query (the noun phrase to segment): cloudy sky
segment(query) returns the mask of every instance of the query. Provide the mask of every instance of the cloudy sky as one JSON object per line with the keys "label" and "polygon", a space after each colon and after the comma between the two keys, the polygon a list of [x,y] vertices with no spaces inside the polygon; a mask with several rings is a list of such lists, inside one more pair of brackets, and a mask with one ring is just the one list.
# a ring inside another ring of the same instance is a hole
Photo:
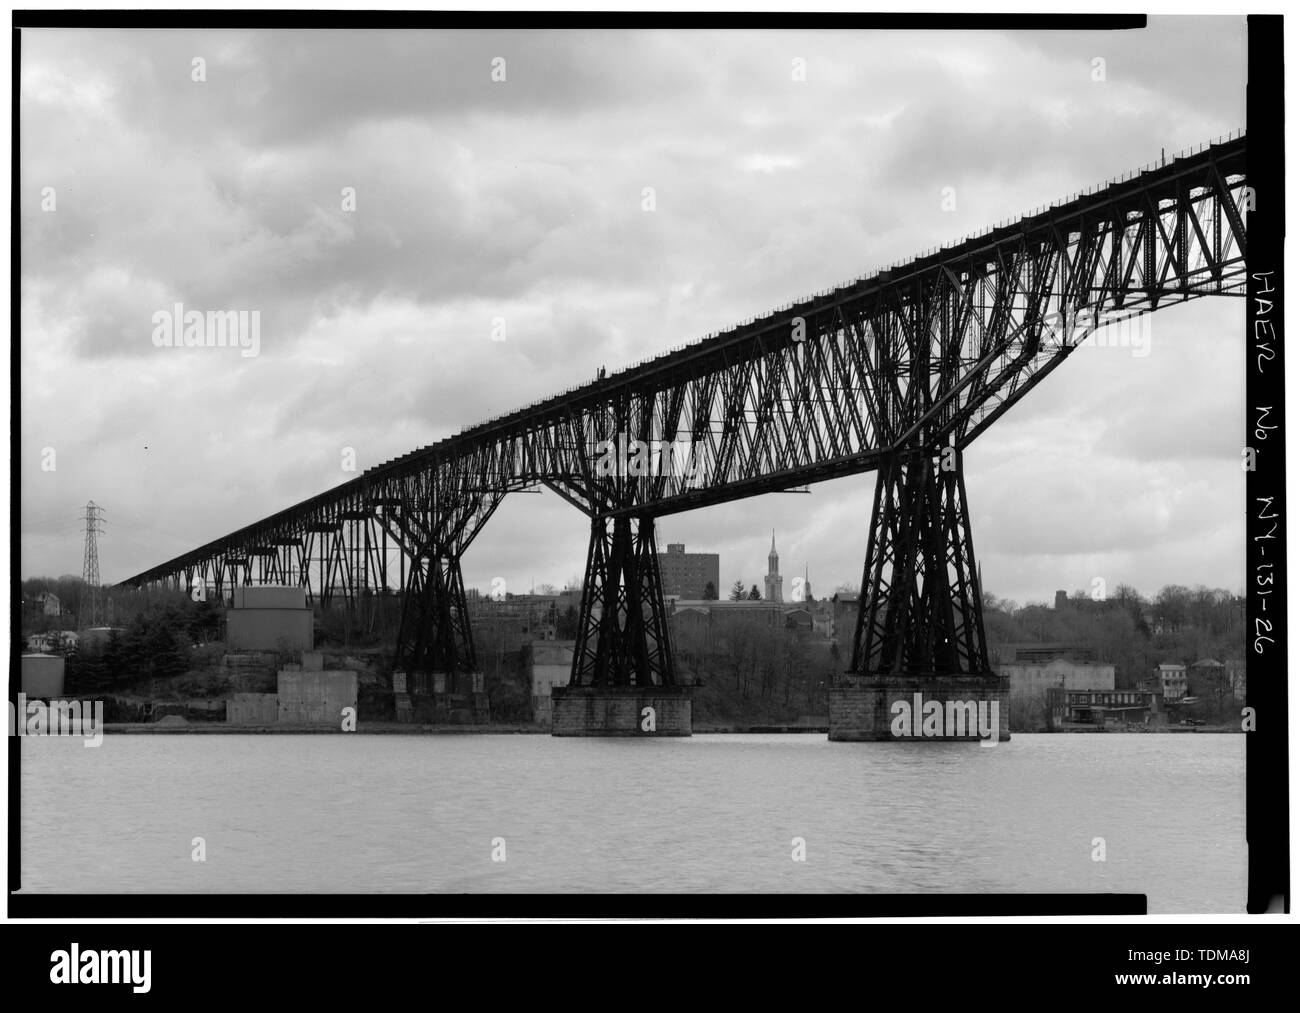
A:
{"label": "cloudy sky", "polygon": [[[350,446],[360,471],[488,417],[861,274],[1245,125],[1245,18],[1159,18],[1143,31],[1118,33],[578,32],[335,32],[23,31],[21,73],[21,570],[24,576],[81,573],[83,505],[91,498],[106,509],[100,573],[112,583],[348,479],[341,460]],[[1243,588],[1243,302],[1223,298],[1163,310],[1151,319],[1150,355],[1122,347],[1083,348],[968,450],[966,464],[975,545],[988,591],[1017,600],[1050,600],[1054,589],[1127,582],[1150,594],[1167,582]],[[860,581],[874,475],[663,518],[658,537],[721,554],[722,582],[761,583],[773,527],[787,582],[807,566],[817,596]],[[549,492],[509,498],[464,559],[468,585],[562,583],[583,569],[588,528],[582,515]],[[155,347],[153,315],[179,302],[187,309],[261,311],[261,352]],[[654,211],[643,211],[643,188],[654,187]]]}

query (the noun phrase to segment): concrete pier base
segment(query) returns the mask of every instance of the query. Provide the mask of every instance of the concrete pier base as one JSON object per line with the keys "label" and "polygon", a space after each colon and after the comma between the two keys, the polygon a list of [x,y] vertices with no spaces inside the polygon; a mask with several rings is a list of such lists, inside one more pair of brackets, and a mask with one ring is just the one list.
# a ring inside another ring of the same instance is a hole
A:
{"label": "concrete pier base", "polygon": [[608,688],[557,686],[552,689],[552,735],[558,736],[684,737],[692,735],[692,718],[691,687]]}
{"label": "concrete pier base", "polygon": [[829,740],[836,741],[1009,741],[1010,679],[992,673],[985,675],[872,676],[847,673],[838,677],[829,691]]}
{"label": "concrete pier base", "polygon": [[408,675],[404,672],[394,672],[392,676],[396,720],[403,723],[413,721],[414,717],[412,703],[408,691]]}
{"label": "concrete pier base", "polygon": [[[419,673],[393,672],[393,683],[395,711],[397,721],[426,724],[482,724],[490,721],[490,701],[484,685],[484,674],[480,672],[450,674],[443,672]],[[455,693],[449,689],[453,686],[460,687]]]}

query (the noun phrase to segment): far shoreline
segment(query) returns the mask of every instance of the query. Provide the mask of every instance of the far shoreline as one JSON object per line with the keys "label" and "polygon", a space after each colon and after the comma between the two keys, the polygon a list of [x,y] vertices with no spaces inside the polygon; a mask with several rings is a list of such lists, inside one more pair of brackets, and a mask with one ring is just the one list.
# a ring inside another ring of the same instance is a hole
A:
{"label": "far shoreline", "polygon": [[[279,734],[473,735],[551,735],[550,727],[531,724],[438,725],[394,722],[368,722],[347,733],[337,726],[297,725],[232,725],[222,722],[156,723],[106,723],[101,727],[105,734],[143,735],[192,734],[260,735]],[[1219,726],[1175,726],[1128,731],[1121,728],[1080,727],[1053,731],[1012,732],[1013,737],[1017,735],[1098,734],[1231,734],[1239,731],[1233,725]],[[693,728],[693,735],[739,734],[802,734],[825,735],[829,733],[829,725],[707,725]]]}

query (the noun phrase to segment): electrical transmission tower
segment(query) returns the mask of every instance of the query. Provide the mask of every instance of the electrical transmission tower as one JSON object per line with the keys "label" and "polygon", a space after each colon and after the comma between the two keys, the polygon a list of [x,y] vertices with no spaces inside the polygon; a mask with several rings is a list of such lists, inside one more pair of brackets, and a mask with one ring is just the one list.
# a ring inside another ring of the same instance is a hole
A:
{"label": "electrical transmission tower", "polygon": [[103,509],[95,504],[92,499],[85,507],[85,547],[83,569],[84,592],[86,599],[80,611],[79,622],[80,628],[98,627],[104,624],[102,595],[103,595],[100,579],[97,542],[97,535],[103,532]]}

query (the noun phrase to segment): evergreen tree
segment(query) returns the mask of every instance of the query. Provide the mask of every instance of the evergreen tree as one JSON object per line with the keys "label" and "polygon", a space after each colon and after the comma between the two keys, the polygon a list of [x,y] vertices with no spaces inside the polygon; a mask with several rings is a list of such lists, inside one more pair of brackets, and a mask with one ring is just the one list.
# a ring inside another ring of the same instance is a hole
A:
{"label": "evergreen tree", "polygon": [[123,673],[123,667],[122,663],[123,653],[122,639],[118,631],[115,627],[110,632],[103,650],[102,659],[106,677],[111,684],[116,683]]}
{"label": "evergreen tree", "polygon": [[188,654],[185,643],[185,637],[174,632],[164,621],[153,626],[147,635],[146,642],[153,670],[151,674],[164,677],[182,674],[187,668]]}
{"label": "evergreen tree", "polygon": [[577,610],[572,604],[564,612],[559,615],[556,622],[556,638],[560,640],[567,640],[576,639],[578,630],[579,616]]}

